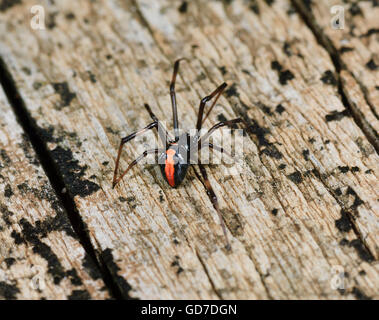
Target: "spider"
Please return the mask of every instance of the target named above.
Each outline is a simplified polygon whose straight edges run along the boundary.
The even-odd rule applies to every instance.
[[[144,105],[146,109],[153,121],[142,129],[122,138],[120,144],[116,160],[112,188],[114,188],[132,167],[148,155],[153,154],[157,155],[162,175],[171,187],[177,188],[186,176],[189,166],[192,166],[196,176],[202,184],[212,204],[218,215],[225,239],[227,250],[231,249],[230,243],[228,238],[224,221],[219,206],[217,198],[208,178],[204,165],[201,163],[196,163],[200,170],[201,176],[195,168],[194,164],[190,161],[193,151],[200,151],[203,147],[207,147],[213,150],[230,155],[222,148],[206,141],[214,131],[225,126],[230,126],[239,123],[247,124],[243,119],[239,118],[231,120],[219,122],[212,127],[200,138],[200,130],[204,122],[209,115],[227,85],[225,82],[220,85],[209,95],[201,99],[198,114],[196,126],[197,132],[193,137],[189,133],[179,134],[178,118],[175,87],[176,78],[179,70],[179,65],[181,60],[186,60],[184,57],[175,61],[172,78],[170,85],[170,93],[173,117],[173,126],[175,135],[175,139],[170,139],[167,132],[153,112],[148,104]],[[131,140],[140,135],[153,128],[157,128],[159,138],[161,139],[166,148],[161,150],[159,148],[146,150],[138,157],[130,163],[126,170],[117,178],[117,175],[121,153],[124,145]],[[204,110],[207,102],[213,99],[215,98],[207,113],[204,115]]]

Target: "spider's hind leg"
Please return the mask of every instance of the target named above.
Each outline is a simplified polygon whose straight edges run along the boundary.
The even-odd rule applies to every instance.
[[[220,222],[224,235],[226,243],[225,249],[230,250],[231,250],[231,246],[228,238],[225,224],[222,215],[221,211],[220,211],[217,197],[211,185],[206,172],[205,168],[202,164],[198,164],[203,180],[201,178],[194,166],[192,166],[197,177],[201,182],[206,190],[208,196],[213,205],[213,206],[217,212]]]

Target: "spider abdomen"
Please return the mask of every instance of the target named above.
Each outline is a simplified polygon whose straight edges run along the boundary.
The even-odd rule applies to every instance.
[[[161,172],[165,179],[171,187],[177,187],[182,182],[186,175],[188,168],[188,163],[186,163],[184,159],[178,151],[178,149],[174,147],[169,147],[164,155],[165,159],[160,164]]]

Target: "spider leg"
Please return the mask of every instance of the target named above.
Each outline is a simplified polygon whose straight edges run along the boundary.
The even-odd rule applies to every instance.
[[[132,161],[124,172],[116,179],[116,177],[117,171],[115,171],[112,187],[113,189],[125,175],[131,168],[148,155],[153,153],[157,154],[165,151],[162,149],[148,149],[150,150],[146,150],[139,156],[133,161]]]
[[[176,142],[179,138],[178,123],[178,118],[177,107],[176,98],[175,85],[176,79],[179,69],[179,64],[181,60],[185,60],[185,58],[182,58],[175,61],[173,73],[172,78],[170,85],[170,94],[172,106],[173,118],[173,125],[175,134],[175,138]]]
[[[206,118],[207,118],[217,101],[219,97],[225,88],[226,88],[227,84],[224,82],[209,95],[201,99],[199,109],[196,128],[199,132],[201,130],[202,124]],[[211,100],[211,99],[216,96],[216,98],[213,103],[209,110],[204,119],[203,118],[204,109],[207,102]]]
[[[222,127],[226,126],[230,126],[237,123],[241,123],[241,122],[245,124],[246,128],[248,127],[246,121],[241,118],[236,118],[236,119],[225,121],[220,122],[216,124],[208,130],[209,131],[205,134],[199,139],[198,146],[199,150],[201,147],[201,146],[208,137],[216,130]]]
[[[120,144],[117,155],[114,173],[113,180],[113,187],[115,184],[115,182],[119,164],[119,162],[121,154],[124,144],[138,136],[144,133],[149,130],[154,128],[158,126],[158,122],[156,121],[155,121],[151,123],[144,128],[131,134],[127,136],[122,138]]]
[[[232,249],[227,235],[226,228],[221,212],[219,208],[218,201],[217,197],[211,185],[206,172],[205,168],[202,164],[198,164],[203,180],[201,178],[194,166],[192,166],[197,177],[201,182],[206,190],[208,196],[213,205],[213,206],[217,212],[220,222],[224,235],[226,243],[226,249],[228,250]]]
[[[232,157],[232,155],[223,148],[218,146],[211,143],[203,143],[199,149],[199,150],[205,147],[207,147],[213,150],[215,150],[221,153],[225,153],[226,154],[230,157]]]
[[[163,144],[166,145],[168,144],[167,139],[168,137],[170,141],[171,139],[168,133],[156,116],[152,111],[149,105],[150,104],[145,103],[144,105],[149,114],[153,121],[158,123],[157,127],[158,133],[159,136]]]

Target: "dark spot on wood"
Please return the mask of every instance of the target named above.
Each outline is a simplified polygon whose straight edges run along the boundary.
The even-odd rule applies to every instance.
[[[7,300],[12,300],[16,299],[16,294],[21,292],[20,291],[16,285],[9,284],[3,281],[0,281],[0,296],[4,297]],[[0,9],[1,11],[1,7],[0,5]]]
[[[121,196],[118,198],[120,202],[126,202],[127,200],[127,199]]]
[[[237,90],[236,85],[234,82],[226,91],[225,89],[225,95],[226,93],[227,97],[233,97],[231,96],[239,97],[239,94]]]
[[[103,167],[104,166],[107,166],[109,163],[109,161],[106,161],[102,162]]]
[[[290,180],[296,184],[300,184],[303,181],[301,173],[298,171],[296,171],[292,173],[287,176]]]
[[[374,71],[378,69],[379,67],[375,62],[373,59],[371,59],[366,63],[366,67],[369,69]]]
[[[303,157],[307,162],[309,159],[309,157],[310,153],[308,149],[304,149],[302,152]]]
[[[86,252],[84,257],[82,261],[82,265],[85,270],[90,276],[93,280],[96,280],[101,278],[101,275],[98,269],[95,265],[95,264],[90,255]]]
[[[360,239],[355,239],[350,242],[349,246],[354,248],[361,259],[367,262],[372,262],[374,259],[370,252],[367,249],[363,243]]]
[[[278,209],[274,208],[271,212],[274,216],[276,216],[278,212]]]
[[[53,142],[55,143],[60,142],[64,139],[62,138],[55,138],[53,134],[54,134],[54,127],[51,125],[46,128],[44,128],[37,126],[36,127],[38,134],[42,139],[45,142]]]
[[[107,54],[106,57],[107,61],[108,60],[112,59],[112,55],[111,54]]]
[[[0,210],[3,221],[7,224],[5,225],[11,226],[12,223],[11,222],[9,218],[14,215],[14,213],[8,209],[8,208],[5,204],[1,203],[0,204]]]
[[[274,2],[274,0],[265,0],[266,4],[269,6],[271,6]]]
[[[359,275],[364,276],[366,275],[366,272],[364,270],[360,270],[359,273]]]
[[[352,206],[351,205],[351,209],[355,209],[360,205],[364,203],[359,197],[354,190],[355,189],[353,189],[349,186],[347,189],[347,190],[346,194],[348,195],[352,195],[354,198],[354,202]]]
[[[27,66],[26,68],[25,66],[20,69],[27,75],[31,75],[31,71]]]
[[[338,166],[338,170],[339,169],[341,173],[347,173],[349,171],[349,167],[347,166]]]
[[[352,290],[352,294],[359,300],[371,300],[372,298],[364,294],[361,290],[356,287],[355,286]]]
[[[92,83],[96,83],[97,81],[95,75],[91,72],[93,71],[89,70],[87,72],[90,80]]]
[[[52,29],[56,27],[56,23],[55,19],[58,14],[58,12],[54,12],[47,15],[46,23],[46,27],[49,29]]]
[[[335,221],[335,225],[337,229],[341,232],[347,232],[351,230],[352,228],[352,226],[349,217],[349,213],[346,211],[342,209],[341,210],[341,218]]]
[[[341,54],[355,50],[353,49],[355,48],[344,46],[342,46],[339,50],[339,51]]]
[[[315,142],[316,142],[315,138],[311,137],[313,138],[309,138],[308,141],[313,144]]]
[[[82,280],[80,278],[77,273],[76,269],[71,269],[66,272],[67,276],[72,284],[76,286],[79,286],[83,284]]]
[[[344,109],[344,110],[339,112],[335,110],[325,116],[325,118],[327,122],[334,121],[340,121],[343,117],[348,116],[350,116],[350,113],[348,109]]]
[[[10,185],[11,184],[7,184],[5,187],[4,194],[5,197],[9,198],[14,194],[12,189]]]
[[[67,20],[71,20],[75,19],[75,14],[71,12],[70,12],[65,15],[65,16]]]
[[[256,105],[259,108],[266,114],[268,115],[272,115],[272,113],[270,107],[269,107],[266,105],[260,102],[257,102]]]
[[[271,67],[272,69],[277,71],[279,75],[279,81],[282,85],[286,85],[288,83],[286,82],[295,78],[293,74],[290,70],[281,70],[283,69],[281,65],[278,61],[274,61],[271,63]]]
[[[56,231],[63,231],[69,236],[77,240],[77,235],[73,230],[66,214],[63,210],[56,195],[52,189],[47,185],[43,185],[40,190],[36,188],[30,186],[25,182],[16,186],[22,195],[26,195],[31,193],[37,198],[41,200],[45,200],[49,202],[52,208],[56,213],[55,217],[49,216],[43,221],[36,221],[36,232],[42,235],[46,236],[49,232]]]
[[[286,164],[283,163],[281,164],[277,167],[281,170],[285,169],[286,165]]]
[[[70,296],[68,296],[68,299],[71,300],[89,300],[92,298],[87,290],[73,290]]]
[[[171,263],[171,267],[177,267],[176,274],[178,275],[185,270],[180,266],[179,259],[180,259],[179,256],[176,255],[174,258],[173,262]]]
[[[330,143],[330,140],[324,140],[326,141],[323,143],[328,144]]]
[[[346,239],[344,238],[338,243],[342,246],[344,246],[349,245],[349,241]]]
[[[350,7],[349,10],[349,11],[352,16],[361,15],[363,16],[362,10],[360,8],[358,4],[359,3],[353,2]]]
[[[252,134],[256,136],[258,138],[258,142],[260,146],[266,146],[270,145],[265,136],[265,135],[270,133],[270,131],[266,128],[259,126],[259,124],[254,120],[252,120],[252,124],[248,126],[247,131]]]
[[[262,150],[261,151],[262,154],[265,154],[269,156],[270,157],[277,159],[281,159],[283,156],[281,152],[272,144],[268,144],[267,147]]]
[[[379,28],[373,28],[369,29],[365,34],[363,34],[360,36],[361,38],[368,37],[375,34],[379,33]]]
[[[371,169],[369,169],[365,171],[365,174],[370,174],[374,171]]]
[[[227,71],[225,66],[221,66],[220,68],[219,66],[219,69],[222,74],[223,75],[224,75],[228,72]]]
[[[59,259],[49,246],[41,241],[40,237],[46,236],[45,232],[37,222],[35,227],[29,222],[23,217],[19,222],[22,228],[22,238],[33,246],[33,252],[39,255],[47,261],[48,267],[47,272],[51,274],[54,280],[54,284],[59,284],[66,274],[62,265],[61,264]]]
[[[335,189],[334,191],[337,196],[341,196],[342,194],[342,192],[340,188]]]
[[[249,9],[253,11],[255,14],[259,15],[260,13],[259,4],[258,6],[257,0],[251,0],[250,2]]]
[[[136,201],[136,198],[133,196],[129,196],[131,197],[127,197],[125,200],[129,203]]]
[[[286,13],[287,13],[288,16],[290,16],[297,13],[296,9],[291,5],[293,4],[290,4],[288,9]]]
[[[332,71],[330,70],[326,70],[328,71],[325,71],[320,79],[324,84],[326,84],[330,85],[335,86],[337,85],[337,81]]]
[[[285,108],[281,105],[283,104],[278,104],[276,107],[275,111],[280,114],[282,114],[285,110]]]
[[[271,64],[271,69],[273,70],[280,71],[282,70],[282,66],[281,65],[278,61],[274,60],[276,61],[272,61]]]
[[[9,268],[17,261],[13,258],[12,257],[8,258],[5,258],[4,261],[6,264],[7,268]]]
[[[360,171],[359,167],[355,166],[353,167],[351,167],[351,171],[354,172],[359,172]]]
[[[187,12],[188,6],[188,5],[187,1],[183,1],[180,6],[179,5],[178,11],[183,14]]]
[[[227,121],[227,118],[223,115],[225,114],[220,113],[222,114],[218,114],[217,116],[217,120],[221,122],[226,121]]]
[[[311,7],[313,3],[312,4],[312,0],[303,0],[303,2],[304,6],[308,9],[307,10],[311,11],[312,9],[312,7]]]
[[[82,179],[87,169],[87,165],[81,166],[79,165],[79,161],[74,159],[71,149],[64,149],[59,146],[51,151],[52,156],[56,163],[59,171],[61,172],[64,182],[67,187],[69,191],[73,196],[78,195],[82,197],[85,197],[92,194],[100,189],[99,185],[93,182],[88,180]]]
[[[20,233],[19,233],[14,230],[11,233],[11,237],[13,238],[16,245],[19,245],[25,243],[25,241],[22,237]]]
[[[62,108],[70,105],[71,101],[76,97],[76,93],[72,92],[70,92],[69,87],[67,82],[58,82],[56,83],[52,83],[52,85],[56,93],[60,95],[61,101],[60,109],[61,108]]]
[[[341,294],[339,295],[345,295],[346,291],[346,289],[338,288],[337,287],[337,291]]]
[[[18,4],[21,4],[21,0],[1,0],[0,3],[0,11],[4,12],[8,9]]]
[[[37,90],[42,87],[42,83],[38,81],[36,81],[33,83],[33,87],[36,91]]]
[[[4,149],[1,149],[0,152],[0,156],[3,161],[3,163],[6,167],[7,166],[11,164],[11,160],[10,157],[9,157]]]
[[[289,42],[285,41],[283,45],[283,51],[287,56],[291,56],[292,54],[291,47]]]
[[[227,226],[233,236],[234,237],[238,237],[243,235],[244,233],[244,225],[241,219],[241,216],[239,215],[235,212],[231,210],[225,209],[223,209],[222,212],[226,226]]]
[[[121,276],[117,273],[121,270],[115,262],[113,258],[112,251],[109,247],[101,253],[101,256],[105,264],[109,270],[113,278],[116,282],[124,297],[124,298],[133,299],[129,296],[129,292],[133,289],[132,288],[126,280]]]

